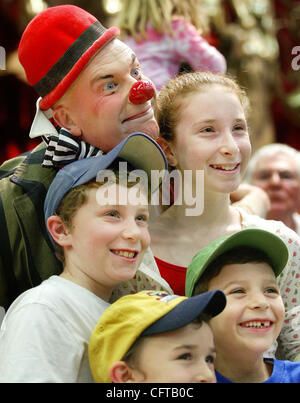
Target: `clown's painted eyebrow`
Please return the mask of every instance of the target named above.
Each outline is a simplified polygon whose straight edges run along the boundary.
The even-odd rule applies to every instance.
[[[134,63],[137,57],[136,56],[133,52],[131,55],[132,61],[132,65]]]
[[[114,74],[109,74],[102,76],[98,76],[93,80],[91,81],[94,82],[100,80],[102,80],[114,78]],[[133,65],[135,62],[137,58],[135,54],[133,52],[131,55],[131,64]]]
[[[115,75],[109,74],[108,75],[97,77],[97,80],[103,79],[102,80],[110,78],[113,78],[114,76]]]

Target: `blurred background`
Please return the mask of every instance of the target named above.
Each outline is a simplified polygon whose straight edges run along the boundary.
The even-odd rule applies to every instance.
[[[227,60],[228,72],[237,77],[241,85],[247,89],[252,108],[249,121],[253,150],[272,142],[282,142],[300,150],[300,0],[202,0],[201,9],[203,24],[204,37],[221,51]],[[123,0],[79,0],[75,1],[47,0],[0,0],[0,73],[0,130],[1,136],[0,163],[34,147],[38,143],[29,139],[28,134],[35,112],[36,93],[26,82],[26,78],[17,58],[17,49],[21,34],[29,21],[38,13],[47,7],[62,4],[75,4],[94,14],[107,27],[115,25]]]

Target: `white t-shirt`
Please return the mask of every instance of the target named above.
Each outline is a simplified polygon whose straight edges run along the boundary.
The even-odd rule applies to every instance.
[[[18,297],[10,307],[2,323],[0,334],[0,382],[26,383],[87,382],[93,382],[88,360],[88,344],[91,333],[103,312],[111,305],[88,290],[62,277],[52,276],[40,285],[25,292]]]

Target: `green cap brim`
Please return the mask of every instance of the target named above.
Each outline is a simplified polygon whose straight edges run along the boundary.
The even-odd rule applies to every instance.
[[[252,228],[239,231],[229,236],[219,238],[211,243],[206,247],[200,250],[193,258],[187,270],[185,289],[186,296],[191,296],[193,292],[195,285],[206,269],[211,262],[224,253],[237,247],[246,246],[261,250],[268,255],[273,264],[273,269],[276,277],[280,274],[288,262],[289,254],[287,247],[280,237],[268,231]]]

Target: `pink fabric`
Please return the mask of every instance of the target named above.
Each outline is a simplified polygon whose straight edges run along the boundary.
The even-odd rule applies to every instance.
[[[214,47],[199,35],[195,27],[181,18],[172,21],[172,27],[174,32],[174,36],[167,34],[158,34],[149,23],[147,31],[148,39],[137,43],[132,37],[125,38],[125,42],[134,50],[141,64],[143,73],[154,82],[155,86],[159,91],[168,80],[175,77],[178,73],[179,67],[182,62],[188,62],[194,71],[209,71],[222,73],[226,73],[226,61],[223,55]]]

